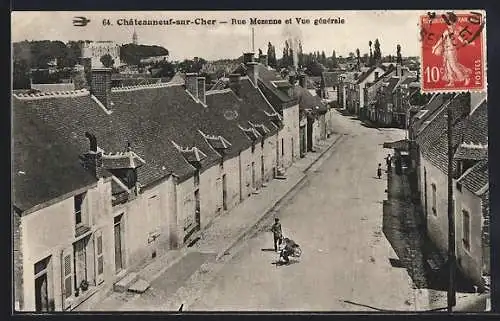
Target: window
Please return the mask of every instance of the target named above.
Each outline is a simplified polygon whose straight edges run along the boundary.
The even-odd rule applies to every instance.
[[[470,215],[468,211],[466,210],[462,210],[462,235],[463,233],[462,239],[464,248],[468,251],[470,250],[470,227],[471,229],[470,222]]]
[[[435,184],[431,184],[432,198],[432,211],[434,215],[437,215],[437,191],[436,186]]]
[[[75,219],[76,225],[82,224],[82,206],[85,195],[85,193],[81,193],[83,194],[76,195],[74,198],[74,203]]]

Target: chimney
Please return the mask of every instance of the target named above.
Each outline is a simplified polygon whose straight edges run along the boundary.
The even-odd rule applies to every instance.
[[[259,58],[259,62],[265,66],[267,67],[268,65],[268,60],[267,55],[261,55]]]
[[[89,151],[84,154],[84,167],[92,172],[93,175],[98,179],[102,177],[102,154],[97,152],[97,141],[95,136],[89,132],[85,132],[85,136],[88,138],[90,145]]]
[[[111,76],[112,68],[101,68],[97,69],[91,69],[91,93],[103,104],[105,108],[109,108],[110,104],[111,86]]]
[[[206,98],[205,89],[206,91],[205,84],[205,77],[198,77],[197,80],[197,98],[204,104],[206,104]]]
[[[245,65],[249,63],[253,62],[254,54],[253,52],[248,52],[243,54],[243,61]]]
[[[249,71],[251,79],[254,85],[254,87],[257,87],[258,85],[259,71],[259,67],[258,63],[254,62],[249,62],[247,65],[247,67]]]
[[[240,89],[241,85],[240,81],[241,77],[239,74],[230,74],[229,77],[229,86],[232,91],[238,96],[240,95]]]
[[[188,73],[184,76],[186,76],[185,82],[186,90],[192,95],[196,98],[198,98],[198,82],[197,77],[198,79],[198,74],[196,73]]]

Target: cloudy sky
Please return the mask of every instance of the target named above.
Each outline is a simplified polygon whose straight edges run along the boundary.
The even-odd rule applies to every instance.
[[[135,27],[140,44],[160,45],[168,49],[173,60],[178,60],[198,56],[210,60],[224,58],[235,58],[252,48],[252,26],[254,30],[256,51],[259,47],[266,53],[268,40],[275,45],[277,56],[280,58],[285,39],[292,37],[301,39],[304,52],[323,50],[329,57],[334,49],[338,55],[345,56],[359,48],[362,54],[368,52],[368,40],[380,39],[382,55],[396,54],[396,45],[401,44],[403,56],[418,56],[420,51],[418,37],[418,18],[422,11],[191,11],[187,11],[85,12],[23,12],[12,12],[12,41],[35,40],[113,40],[120,44],[130,42]],[[171,18],[175,20],[184,19],[194,21],[195,18],[212,19],[217,21],[215,25],[192,25],[134,26],[118,25],[123,19],[152,20],[167,20]],[[250,18],[269,19],[282,19],[282,25],[250,25]],[[72,23],[74,16],[84,16],[92,21],[85,27],[74,27]],[[319,18],[344,19],[344,24],[322,24],[314,25],[314,20]],[[298,24],[296,18],[310,19],[310,24]],[[247,25],[232,24],[232,19],[245,20]],[[287,18],[292,18],[292,24],[284,24]],[[111,25],[103,26],[103,22],[108,20]]]

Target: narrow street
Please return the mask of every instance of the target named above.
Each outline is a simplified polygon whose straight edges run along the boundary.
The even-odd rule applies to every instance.
[[[390,150],[382,149],[383,142],[404,139],[404,130],[368,128],[349,116],[337,116],[336,130],[347,135],[347,139],[335,147],[334,152],[311,172],[305,185],[290,202],[281,208],[278,215],[281,219],[284,235],[292,238],[301,245],[303,252],[300,262],[294,262],[286,267],[273,265],[278,255],[272,251],[272,234],[266,231],[259,232],[239,249],[225,265],[196,301],[189,306],[189,310],[224,310],[239,311],[243,310],[334,311],[374,311],[378,309],[409,311],[416,310],[411,282],[405,269],[392,267],[388,259],[397,257],[382,232],[382,204],[387,186],[386,173],[380,180],[376,178],[377,163],[382,163],[385,169],[384,158]]]

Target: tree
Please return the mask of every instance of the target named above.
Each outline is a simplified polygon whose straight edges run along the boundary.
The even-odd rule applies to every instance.
[[[105,55],[101,56],[100,61],[103,65],[103,66],[107,68],[111,68],[114,64],[114,60],[110,54],[103,54]]]
[[[350,60],[353,60],[355,57],[355,53],[351,52],[350,51],[348,55]]]
[[[399,43],[397,46],[397,58],[396,62],[399,64],[402,64],[401,48],[400,44]]]
[[[332,69],[333,69],[338,67],[338,63],[335,50],[333,50],[331,59],[332,63],[332,65],[331,63]]]
[[[276,55],[275,51],[275,47],[269,41],[268,45],[268,49],[267,53],[268,59],[268,65],[274,68],[278,67],[277,66]]]
[[[373,55],[374,59],[374,63],[379,63],[381,61],[382,57],[381,49],[380,48],[380,44],[378,38],[375,40],[374,47],[374,51]]]
[[[263,54],[263,53],[261,49],[259,47],[258,51],[259,59]]]
[[[323,50],[321,53],[321,57],[320,62],[324,65],[326,65],[327,61],[325,52]]]
[[[372,46],[372,42],[370,39],[369,44],[369,59],[368,63],[371,67],[373,64],[373,57]]]
[[[154,64],[150,69],[150,70],[153,74],[153,69],[154,71],[154,77],[171,78],[175,75],[175,68],[174,64],[166,60],[165,60]]]
[[[357,63],[358,69],[359,71],[361,61],[359,60],[361,59],[360,56],[360,52],[359,48],[356,49],[356,53]]]
[[[298,63],[299,67],[303,67],[304,65],[304,57],[302,45],[301,41],[299,39],[298,44]]]
[[[23,59],[15,59],[13,63],[13,89],[29,89],[30,87],[30,80],[29,76],[30,70],[29,63],[27,60]]]

